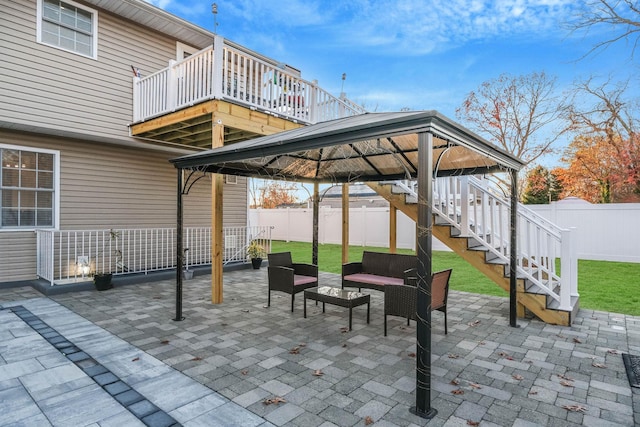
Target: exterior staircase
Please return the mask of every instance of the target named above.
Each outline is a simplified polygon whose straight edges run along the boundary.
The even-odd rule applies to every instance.
[[[496,194],[484,181],[471,176],[436,178],[433,193],[433,235],[481,272],[505,290],[509,292],[510,230],[510,201]],[[570,230],[561,229],[523,205],[518,204],[517,315],[524,318],[529,312],[547,323],[570,326],[579,309],[579,296],[577,290],[577,264],[575,240]],[[418,207],[414,181],[392,181],[394,182],[368,183],[370,187],[411,219],[417,221]],[[558,267],[562,267],[562,275]]]

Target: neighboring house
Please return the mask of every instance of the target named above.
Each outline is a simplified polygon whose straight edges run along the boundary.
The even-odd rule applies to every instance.
[[[364,206],[369,207],[389,207],[389,202],[377,193],[366,184],[349,184],[349,204],[350,208],[360,208]],[[321,192],[319,206],[321,207],[342,208],[342,186],[332,186],[324,192]]]
[[[235,61],[220,49],[212,50],[213,34],[141,0],[14,0],[4,3],[0,23],[0,99],[0,155],[3,163],[0,173],[0,283],[25,281],[50,275],[75,279],[81,269],[83,277],[95,268],[107,251],[117,259],[102,262],[119,273],[170,268],[175,259],[173,242],[176,223],[176,171],[168,159],[211,147],[215,126],[190,114],[194,84],[183,69],[171,68],[162,89],[155,79],[181,59],[203,57],[194,54],[208,47],[208,65],[225,63],[237,67],[248,64],[247,58],[255,58],[262,68],[251,69],[252,76],[258,76],[261,70],[280,68],[268,76],[271,89],[289,87],[287,92],[280,91],[278,100],[269,101],[270,115],[216,100],[216,105],[226,109],[229,119],[220,129],[225,144],[298,126],[295,121],[274,117],[290,108],[303,123],[309,112],[302,104],[313,96],[303,85],[312,85],[296,79],[300,72],[225,41],[225,49],[234,48]],[[212,177],[187,177],[189,194],[184,197],[185,227],[199,227],[188,236],[191,256],[200,251],[199,260],[210,261],[210,227],[212,223]],[[247,178],[231,176],[224,179],[223,226],[241,229],[238,235],[224,236],[230,256],[245,258],[241,247],[247,239]],[[235,96],[239,102],[265,104],[266,95],[251,95],[250,81],[238,82],[239,71],[234,71],[233,92],[230,72],[223,75],[221,66],[218,73],[207,74],[209,87],[216,90],[207,99]],[[250,118],[244,128],[231,120],[238,115]],[[133,246],[149,245],[147,252],[137,251],[133,260]],[[120,249],[114,250],[110,246],[115,235]],[[222,78],[228,89],[223,95]],[[137,230],[131,238],[128,229]],[[75,230],[93,230],[81,234]]]

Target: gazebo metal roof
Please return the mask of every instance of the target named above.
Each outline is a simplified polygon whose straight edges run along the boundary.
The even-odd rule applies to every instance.
[[[433,149],[433,169],[436,176],[478,174],[510,169],[519,170],[523,165],[522,161],[451,120],[436,111],[417,111],[409,112],[369,113],[316,124],[217,148],[171,160],[177,168],[217,173],[299,181],[344,182],[416,178],[418,168],[418,133],[429,133],[434,136]]]

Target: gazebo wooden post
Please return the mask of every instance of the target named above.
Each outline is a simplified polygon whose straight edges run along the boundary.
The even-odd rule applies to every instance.
[[[349,184],[345,182],[342,186],[342,263],[344,264],[348,262],[349,257],[348,253],[349,249]]]
[[[397,208],[391,205],[390,204],[389,217],[389,253],[397,253]]]
[[[431,405],[431,306],[432,274],[432,212],[433,194],[432,187],[433,179],[432,175],[433,155],[433,134],[423,132],[418,134],[418,213],[417,217],[418,233],[418,239],[417,256],[418,260],[417,275],[417,316],[416,339],[417,350],[416,365],[416,406],[411,408],[411,412],[423,418],[430,419],[438,413]]]
[[[176,225],[176,307],[175,305],[176,313],[173,321],[179,321],[184,320],[182,313],[182,293],[183,279],[182,275],[183,265],[183,255],[184,251],[183,244],[183,180],[184,170],[181,168],[177,168],[177,202]]]
[[[222,248],[223,240],[223,174],[212,174],[212,210],[211,227],[212,231],[211,242],[211,254],[212,258],[211,277],[211,300],[213,304],[223,303],[223,252]],[[213,124],[212,133],[212,148],[222,147],[224,144],[224,125],[219,122]]]
[[[319,183],[314,181],[313,194],[313,225],[312,248],[312,264],[317,265],[318,263],[318,245],[319,209]]]

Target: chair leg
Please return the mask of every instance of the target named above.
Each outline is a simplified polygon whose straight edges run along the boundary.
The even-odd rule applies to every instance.
[[[270,299],[271,291],[269,288],[268,293],[268,302],[267,307],[270,307]]]
[[[291,303],[291,312],[295,311],[294,310],[294,302],[295,294],[292,294]]]
[[[444,317],[445,329],[445,336],[447,333],[447,313],[445,309],[444,313]]]
[[[410,318],[407,318],[407,326],[410,326]]]
[[[384,335],[386,338],[387,334],[387,316],[385,313],[384,318]]]

